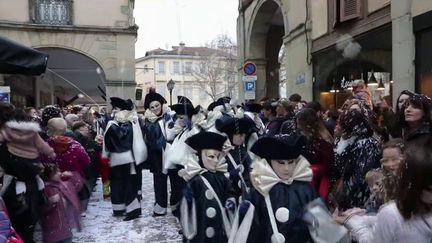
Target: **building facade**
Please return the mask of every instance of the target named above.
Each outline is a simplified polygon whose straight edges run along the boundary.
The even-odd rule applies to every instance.
[[[134,67],[135,43],[137,31],[133,16],[134,0],[5,0],[0,2],[0,35],[30,47],[49,54],[49,59],[46,73],[40,76],[2,75],[0,79],[3,85],[10,86],[11,90],[11,102],[19,106],[34,106],[38,107],[51,104],[67,105],[74,96],[84,97],[74,101],[83,104],[104,104],[110,96],[132,97],[135,89],[135,71]]]
[[[349,88],[352,81],[358,79],[369,81],[373,75],[378,81],[375,83],[370,82],[374,99],[386,97],[394,100],[402,90],[407,89],[432,95],[432,64],[429,57],[432,49],[431,39],[432,33],[432,1],[424,0],[306,0],[302,1],[286,0],[239,0],[238,34],[239,54],[238,69],[247,61],[255,62],[258,68],[257,73],[258,78],[256,96],[260,98],[265,96],[275,97],[298,93],[306,100],[319,100],[327,107],[332,104],[340,105],[350,93]],[[282,86],[285,94],[279,94]]]
[[[174,88],[172,91],[172,104],[177,103],[177,96],[181,95],[187,97],[192,101],[194,105],[201,105],[205,107],[212,102],[220,97],[227,96],[235,98],[238,97],[237,90],[237,76],[236,65],[237,61],[235,51],[232,47],[225,50],[216,49],[205,47],[189,47],[185,45],[181,42],[179,46],[173,46],[171,50],[158,49],[146,52],[146,56],[136,59],[136,79],[137,85],[136,98],[138,106],[143,106],[145,94],[153,87],[159,93],[170,103],[170,94],[166,84],[172,79],[175,83]]]

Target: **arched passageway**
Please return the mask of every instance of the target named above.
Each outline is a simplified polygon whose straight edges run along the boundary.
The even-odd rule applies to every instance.
[[[268,0],[256,6],[257,10],[252,22],[248,43],[249,43],[247,50],[247,59],[256,63],[257,65],[257,74],[258,78],[257,83],[256,98],[259,99],[265,96],[268,97],[278,97],[279,93],[280,73],[279,75],[280,68],[279,55],[280,49],[283,43],[283,37],[287,28],[285,25],[286,22],[280,7],[274,0]]]

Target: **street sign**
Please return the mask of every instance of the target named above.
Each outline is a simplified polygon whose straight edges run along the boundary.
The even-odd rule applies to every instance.
[[[245,88],[245,92],[253,92],[251,91],[255,92],[255,85],[256,85],[255,81],[246,81],[245,83],[244,81]]]
[[[256,81],[257,80],[257,76],[243,76],[242,79],[242,81],[246,82],[247,81]]]
[[[244,95],[245,100],[253,100],[257,97],[255,97],[255,92],[245,92],[245,97]]]
[[[246,62],[243,67],[243,71],[245,75],[250,76],[255,75],[257,70],[257,69],[256,65],[252,62]]]
[[[256,83],[256,77],[255,79],[251,78],[253,79],[246,79],[246,81],[244,81],[244,87],[245,99],[247,100],[251,100],[255,99]]]
[[[305,73],[301,73],[297,75],[296,80],[296,84],[301,84],[305,83]]]

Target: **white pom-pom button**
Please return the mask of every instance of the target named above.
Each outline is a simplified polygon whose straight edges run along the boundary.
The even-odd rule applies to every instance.
[[[211,207],[209,207],[206,211],[206,216],[210,218],[214,218],[216,216],[216,212],[215,208]]]
[[[215,234],[214,228],[212,227],[208,227],[205,232],[207,237],[208,238],[212,238]]]
[[[285,241],[285,237],[280,233],[276,233],[278,234],[273,234],[271,238],[271,243],[284,243]]]
[[[289,210],[287,208],[283,207],[277,209],[275,215],[278,222],[283,223],[287,222],[289,218]]]
[[[205,197],[209,200],[215,199],[214,198],[214,197],[210,190],[206,190],[205,193]]]

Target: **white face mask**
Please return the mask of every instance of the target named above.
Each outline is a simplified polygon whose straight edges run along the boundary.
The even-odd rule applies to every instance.
[[[158,101],[152,101],[149,106],[150,111],[151,111],[157,116],[161,115],[162,110],[162,106],[160,102]]]
[[[219,162],[219,157],[221,153],[222,152],[217,150],[211,149],[203,149],[201,152],[201,156],[204,167],[208,170],[212,172],[216,172],[216,168]]]
[[[289,180],[293,175],[294,170],[298,163],[298,159],[295,159],[291,160],[271,160],[271,166],[278,177],[283,180]]]
[[[177,119],[176,122],[179,126],[184,127],[186,126],[186,120],[187,116],[185,115],[177,115]]]

